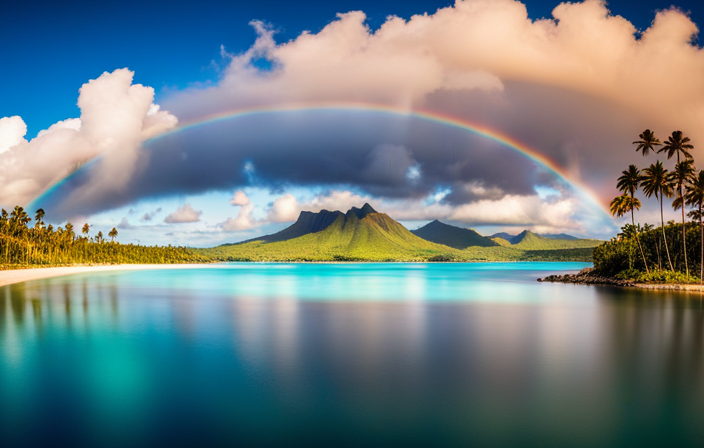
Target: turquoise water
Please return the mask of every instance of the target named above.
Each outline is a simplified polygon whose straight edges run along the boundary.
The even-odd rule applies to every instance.
[[[478,264],[226,264],[196,268],[83,274],[0,287],[0,446],[137,446],[290,445],[365,446],[398,444],[422,446],[602,446],[701,445],[704,437],[704,308],[700,294],[660,293],[602,287],[537,283],[536,277],[584,268],[580,263],[484,263]]]

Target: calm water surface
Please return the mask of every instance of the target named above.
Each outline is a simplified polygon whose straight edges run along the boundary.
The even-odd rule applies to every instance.
[[[576,270],[585,265],[577,263],[479,264],[307,264],[303,265],[227,264],[200,268],[84,274],[0,287],[0,446],[77,446],[339,445],[576,446],[704,445],[704,305],[700,294],[660,293],[602,287],[536,283],[535,278],[554,272]]]

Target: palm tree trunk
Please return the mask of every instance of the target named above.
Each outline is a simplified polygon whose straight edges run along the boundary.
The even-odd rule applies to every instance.
[[[663,237],[664,242],[670,268],[670,270],[674,272],[674,270],[669,252],[664,226],[663,203],[662,190],[661,188],[660,201],[661,217],[661,221],[662,225],[661,226]]]
[[[682,231],[683,241],[684,259],[686,275],[688,276],[687,250],[686,243],[686,227],[684,209],[685,208],[684,203],[682,188],[680,185],[680,196],[682,208],[682,223],[683,221]]]
[[[636,232],[636,239],[644,264],[646,271],[646,273],[649,273],[649,271],[643,249],[640,242],[639,237],[639,229],[635,228],[634,215],[634,208],[632,207],[631,206],[632,222]],[[633,201],[633,194],[631,194],[631,197]]]
[[[701,249],[699,256],[699,286],[701,286],[704,279],[704,223],[702,223],[702,204],[700,201],[699,206],[699,245]]]

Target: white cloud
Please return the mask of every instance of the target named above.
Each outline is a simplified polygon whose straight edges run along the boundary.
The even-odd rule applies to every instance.
[[[200,221],[200,216],[202,215],[202,211],[193,209],[192,204],[185,204],[170,214],[165,218],[164,222],[169,224],[178,223],[191,223]]]
[[[177,122],[176,117],[158,108],[153,102],[154,92],[152,88],[132,83],[134,73],[126,69],[120,69],[110,73],[103,73],[100,77],[81,86],[78,102],[82,117],[61,121],[38,133],[37,137],[29,141],[25,141],[26,126],[20,117],[0,118],[0,204],[7,206],[27,203],[53,183],[63,178],[78,166],[99,155],[103,156],[89,184],[73,195],[72,202],[78,202],[99,199],[102,193],[122,189],[130,179],[137,165],[142,141],[175,126]]]
[[[301,211],[301,207],[296,198],[292,194],[287,194],[275,200],[269,210],[268,215],[268,220],[272,222],[292,222],[296,220]]]
[[[24,141],[23,137],[26,135],[27,129],[26,125],[20,116],[8,117],[0,118],[0,153],[3,153]]]
[[[223,231],[237,231],[250,229],[265,223],[254,220],[252,214],[254,209],[254,205],[246,194],[241,190],[237,190],[230,201],[231,205],[240,207],[236,218],[229,218],[219,225]]]
[[[234,194],[232,199],[230,200],[230,204],[234,206],[244,206],[249,204],[250,200],[245,193],[241,190],[237,190]]]

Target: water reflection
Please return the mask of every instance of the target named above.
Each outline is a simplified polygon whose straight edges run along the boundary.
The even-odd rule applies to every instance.
[[[703,437],[704,391],[701,384],[704,359],[704,316],[702,295],[535,283],[536,273],[468,266],[449,272],[440,265],[420,269],[313,267],[295,271],[237,267],[233,269],[100,274],[37,281],[0,288],[0,401],[15,404],[12,415],[0,407],[0,419],[26,428],[39,424],[60,405],[83,441],[104,442],[107,433],[114,444],[141,444],[158,437],[188,440],[281,442],[292,438],[309,441],[344,434],[349,443],[375,441],[447,444],[615,446],[660,443],[694,443]],[[69,441],[77,440],[63,428],[53,428]],[[493,290],[486,281],[508,279]],[[332,297],[321,300],[321,290]]]

